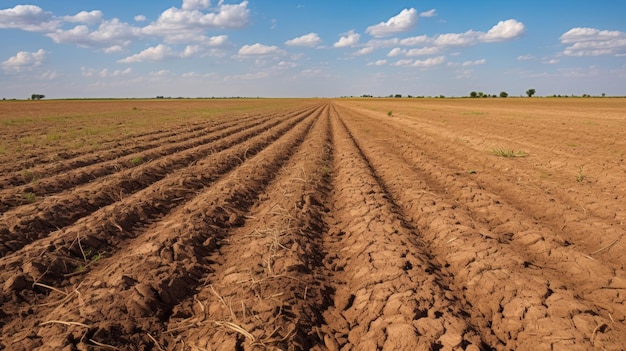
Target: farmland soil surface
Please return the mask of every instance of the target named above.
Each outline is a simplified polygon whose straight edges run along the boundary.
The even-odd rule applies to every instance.
[[[0,115],[0,121],[12,134],[2,135],[0,186],[0,350],[623,350],[626,343],[626,206],[626,118],[623,99],[514,99],[335,99],[208,101],[71,102],[43,104],[7,102],[7,110],[33,109],[29,113]],[[142,121],[141,111],[152,111],[162,125]],[[80,117],[97,107],[104,122]],[[67,119],[91,133],[71,134]]]

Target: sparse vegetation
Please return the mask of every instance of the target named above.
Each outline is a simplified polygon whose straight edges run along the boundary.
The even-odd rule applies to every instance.
[[[578,173],[577,173],[575,178],[576,182],[582,183],[586,176],[583,171],[583,166],[580,166],[579,169]]]
[[[26,192],[22,194],[22,197],[29,203],[33,203],[37,201],[36,194],[35,194],[31,192]]]
[[[135,158],[131,159],[131,163],[133,166],[137,166],[143,163],[143,159],[140,157],[133,157]]]
[[[513,149],[505,148],[497,148],[490,150],[493,155],[504,157],[522,157],[527,156],[529,155],[525,152],[521,150],[515,151]]]
[[[387,114],[390,118],[391,117],[393,116],[393,112],[392,111],[388,111]]]

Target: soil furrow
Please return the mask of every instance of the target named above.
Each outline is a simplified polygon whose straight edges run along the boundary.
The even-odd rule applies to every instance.
[[[236,146],[238,151],[237,156],[245,158],[247,149],[251,147],[252,137],[279,124],[281,120],[273,120],[259,126],[231,135],[227,138],[171,155],[165,157],[157,161],[144,164],[134,169],[128,170],[72,190],[68,193],[53,197],[48,197],[36,204],[20,207],[15,210],[4,214],[0,226],[0,237],[6,238],[0,246],[0,257],[11,251],[15,251],[27,243],[46,236],[50,232],[68,225],[98,209],[121,200],[126,197],[157,182],[180,169],[184,169],[205,157],[218,153],[223,150]],[[298,121],[290,120],[279,131],[287,128]],[[175,196],[171,198],[179,198],[182,196]],[[249,142],[243,143],[244,139]]]
[[[28,184],[14,187],[0,191],[0,212],[4,212],[13,207],[26,204],[33,201],[23,194],[31,194],[37,197],[48,196],[59,192],[97,179],[105,176],[133,168],[147,162],[153,161],[165,156],[190,150],[202,156],[202,152],[196,152],[197,148],[214,142],[244,130],[251,129],[271,119],[267,117],[254,122],[240,123],[230,127],[208,130],[181,139],[177,137],[167,140],[163,140],[140,152],[102,162],[93,163],[87,166],[69,169],[62,173],[45,178],[38,179]],[[42,176],[37,173],[37,177]]]
[[[466,142],[459,142],[444,128],[425,123],[415,118],[394,118],[393,122],[372,114],[368,114],[390,130],[393,135],[397,135],[407,141],[399,148],[404,152],[432,160],[437,166],[428,169],[440,169],[445,167],[457,174],[457,183],[461,183],[467,179],[476,181],[480,188],[496,194],[538,221],[555,233],[558,240],[573,246],[582,252],[588,254],[609,246],[593,257],[615,268],[626,270],[626,260],[621,252],[626,242],[620,243],[626,232],[626,211],[616,200],[624,194],[624,183],[618,172],[602,171],[608,175],[594,180],[594,184],[580,184],[570,187],[563,186],[567,181],[567,177],[557,176],[565,166],[558,151],[537,145],[528,158],[508,160],[496,158],[486,152],[476,152],[477,145],[468,147]],[[550,159],[555,165],[544,165],[534,159]],[[471,136],[475,131],[464,131],[464,139],[474,140]],[[531,176],[536,173],[543,175],[540,184]],[[449,173],[442,171],[431,174],[443,178]],[[604,234],[597,237],[588,234],[599,230]],[[585,166],[588,170],[593,169],[590,162],[586,159]],[[477,138],[484,143],[485,138],[494,134],[483,133],[485,137]],[[607,162],[604,156],[597,164]],[[575,183],[573,173],[568,181]],[[605,168],[597,165],[595,173],[600,173],[598,169]],[[578,155],[571,155],[572,159]],[[444,179],[443,184],[449,181]]]
[[[276,141],[268,140],[267,147],[254,156],[248,159],[239,167],[161,220],[134,240],[123,245],[128,249],[109,260],[105,258],[76,285],[76,293],[81,300],[90,303],[103,304],[106,308],[90,309],[88,305],[74,304],[75,300],[63,302],[63,308],[46,308],[32,321],[33,325],[40,323],[42,315],[47,320],[73,320],[90,327],[86,330],[80,327],[49,324],[28,332],[37,335],[28,339],[20,349],[34,349],[43,345],[51,346],[44,341],[59,333],[65,333],[69,336],[59,346],[70,344],[95,345],[89,340],[105,340],[118,346],[133,345],[138,349],[154,347],[154,342],[149,333],[161,339],[161,322],[171,315],[173,306],[193,292],[209,269],[208,254],[216,248],[215,242],[224,234],[226,228],[239,225],[243,220],[242,214],[255,202],[258,195],[301,142],[320,112],[319,108]],[[119,320],[120,314],[125,315],[125,320]],[[55,295],[47,299],[54,300]]]
[[[335,344],[343,350],[378,349],[410,350],[421,349],[478,349],[485,346],[477,333],[464,317],[467,313],[458,303],[457,298],[450,294],[442,275],[446,274],[424,251],[416,233],[401,217],[388,195],[378,182],[371,168],[342,122],[342,116],[333,114],[333,136],[335,153],[334,178],[334,190],[330,236],[327,243],[328,258],[327,263],[334,273],[333,285],[336,290],[334,305],[324,312],[331,344]]]
[[[380,124],[376,132],[370,132],[370,145],[380,149],[386,154],[394,154],[416,174],[416,179],[421,179],[429,188],[424,190],[439,193],[449,203],[455,202],[461,205],[468,217],[472,219],[477,230],[488,233],[498,241],[512,246],[514,250],[527,259],[525,264],[543,268],[541,272],[550,280],[559,279],[566,288],[577,291],[581,296],[612,315],[614,320],[626,321],[626,311],[625,300],[626,286],[621,289],[616,288],[615,283],[626,277],[626,273],[619,267],[592,259],[588,252],[581,252],[579,246],[567,243],[551,225],[546,225],[535,217],[517,209],[509,200],[491,192],[489,187],[481,186],[473,180],[471,175],[460,173],[445,166],[446,161],[441,161],[436,153],[424,151],[410,147],[411,141],[396,129]],[[361,125],[366,124],[366,119],[353,115],[353,119]],[[378,138],[378,136],[396,134],[394,140]]]
[[[323,205],[326,195],[331,164],[328,109],[326,109],[296,153],[280,171],[248,215],[242,227],[232,229],[223,240],[217,243],[219,249],[210,256],[213,271],[206,277],[204,285],[192,299],[188,298],[176,307],[168,325],[168,332],[177,343],[170,348],[176,349],[178,345],[201,349],[217,345],[224,349],[259,350],[263,349],[308,350],[315,346],[324,345],[323,339],[317,331],[323,322],[321,313],[330,302],[328,288],[325,282],[328,276],[323,270],[321,240],[325,227],[323,216],[326,210]],[[236,331],[233,326],[241,327],[246,334]]]
[[[445,200],[445,195],[436,195],[419,177],[404,160],[370,143],[363,143],[363,150],[387,188],[415,227],[419,229],[430,250],[454,275],[457,296],[461,296],[473,307],[469,311],[483,338],[492,346],[498,349],[545,349],[566,348],[576,350],[587,350],[597,346],[614,350],[615,341],[623,339],[625,327],[592,301],[581,298],[578,293],[567,288],[558,277],[547,278],[520,253],[508,244],[497,239],[495,234],[485,231],[456,203]],[[346,122],[359,141],[365,139],[365,134],[346,112]],[[529,235],[528,240],[536,239]]]
[[[93,151],[87,150],[66,150],[52,154],[48,151],[40,156],[41,159],[29,160],[27,164],[18,163],[9,168],[3,170],[0,180],[0,187],[15,186],[31,182],[34,176],[43,177],[59,173],[63,171],[86,166],[91,164],[125,156],[129,154],[145,150],[159,145],[161,140],[179,136],[181,142],[187,134],[198,135],[198,131],[211,127],[215,127],[221,124],[208,121],[200,125],[182,126],[176,131],[166,131],[160,130],[137,134],[121,136],[116,139],[104,141],[98,149]]]
[[[194,135],[201,135],[203,130],[209,131],[215,129],[221,129],[232,124],[232,115],[230,119],[225,119],[196,121],[183,125],[177,126],[175,131],[161,129],[140,133],[122,135],[99,142],[98,150],[77,150],[65,148],[58,150],[41,150],[30,156],[27,161],[15,164],[2,170],[2,175],[13,172],[19,172],[12,175],[6,175],[0,179],[0,186],[25,184],[31,181],[34,175],[40,178],[68,170],[121,157],[152,148],[162,144],[164,139],[172,139],[176,141],[183,141]],[[259,116],[237,116],[233,118],[238,122],[251,121],[260,117],[268,117],[270,114]],[[279,116],[283,113],[274,113],[273,116]]]

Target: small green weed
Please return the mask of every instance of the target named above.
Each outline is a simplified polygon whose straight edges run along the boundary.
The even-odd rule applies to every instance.
[[[575,177],[576,182],[582,183],[586,176],[583,172],[583,167],[581,166],[580,165],[579,170]]]
[[[28,203],[32,203],[36,202],[37,199],[35,194],[31,192],[26,192],[22,194],[22,196]]]
[[[392,111],[388,111],[387,114],[390,118],[391,117],[393,116],[393,112]]]
[[[31,171],[26,170],[22,172],[24,176],[29,182],[37,182],[39,178],[39,176]]]
[[[522,157],[527,156],[529,155],[525,152],[520,150],[519,151],[515,151],[511,149],[505,148],[495,148],[497,149],[492,149],[491,152],[494,155],[504,157]]]
[[[140,157],[133,157],[135,158],[131,159],[131,163],[133,166],[137,166],[143,163],[143,159]]]

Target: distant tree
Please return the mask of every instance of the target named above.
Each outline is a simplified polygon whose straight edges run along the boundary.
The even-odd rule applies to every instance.
[[[601,94],[603,98],[604,97],[607,95],[604,93]]]
[[[484,97],[484,93],[482,92],[478,92],[478,96],[479,98],[483,98]]]
[[[38,94],[32,94],[31,97],[32,100],[40,100],[44,98],[45,96],[46,95]]]
[[[529,88],[526,92],[526,95],[528,95],[528,97],[532,97],[536,92],[537,91],[533,88],[530,89]]]
[[[504,98],[508,97],[508,93],[504,91],[500,92],[499,96],[502,98]]]
[[[396,98],[400,98],[403,96],[400,94],[395,94],[394,97]]]
[[[476,98],[478,95],[479,94],[475,91],[473,91],[470,93],[470,97],[472,98]]]

